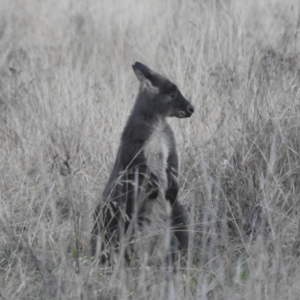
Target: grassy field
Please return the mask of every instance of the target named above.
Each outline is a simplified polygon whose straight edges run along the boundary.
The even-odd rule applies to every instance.
[[[300,2],[295,0],[278,0],[252,1],[228,0],[148,1],[128,0],[76,1],[0,0],[0,299],[289,299],[300,300],[300,197]],[[168,276],[164,268],[153,268],[142,263],[133,268],[123,264],[112,270],[97,265],[90,257],[90,237],[93,211],[101,199],[101,194],[113,164],[122,130],[138,91],[138,82],[130,66],[137,60],[174,81],[197,109],[191,119],[169,120],[176,134],[181,165],[180,182],[180,199],[187,207],[191,240],[186,263],[177,266],[177,272]]]

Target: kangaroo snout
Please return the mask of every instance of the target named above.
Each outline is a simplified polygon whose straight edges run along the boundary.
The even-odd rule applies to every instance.
[[[194,107],[191,105],[190,104],[187,108],[187,117],[190,117],[192,115],[194,111]]]
[[[176,115],[176,117],[181,118],[190,118],[194,111],[194,106],[190,104],[190,102],[186,99],[183,97],[182,96],[181,105],[181,106]]]

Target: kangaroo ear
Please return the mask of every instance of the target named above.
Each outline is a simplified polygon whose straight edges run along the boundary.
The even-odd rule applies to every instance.
[[[146,66],[141,63],[137,62],[132,66],[132,67],[137,77],[141,84],[148,86],[152,86],[152,82],[153,76],[152,78],[151,70]]]

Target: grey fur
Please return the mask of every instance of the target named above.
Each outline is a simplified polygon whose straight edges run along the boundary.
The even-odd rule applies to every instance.
[[[140,83],[140,90],[134,106],[122,134],[121,141],[113,169],[103,193],[103,204],[97,206],[94,216],[94,225],[92,231],[92,256],[97,253],[97,242],[102,235],[102,263],[106,260],[105,250],[111,248],[115,251],[121,238],[131,236],[134,230],[144,228],[146,224],[155,224],[152,215],[156,212],[163,219],[171,221],[173,235],[179,246],[180,250],[186,249],[188,245],[188,235],[184,208],[178,201],[177,196],[179,187],[178,182],[178,158],[173,130],[167,122],[166,117],[186,118],[191,116],[194,110],[193,106],[182,96],[176,85],[167,79],[137,61],[132,67]]]

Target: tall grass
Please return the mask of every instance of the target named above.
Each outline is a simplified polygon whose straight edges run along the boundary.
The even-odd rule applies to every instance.
[[[299,1],[154,1],[37,1],[0,0],[0,279],[0,297],[6,299],[300,299],[299,273],[300,233],[299,210],[300,122]],[[180,199],[187,207],[191,241],[185,264],[177,265],[177,272],[168,276],[165,269],[148,266],[142,261],[133,267],[123,264],[113,269],[101,267],[90,258],[90,237],[93,211],[99,202],[116,154],[120,135],[137,93],[138,84],[130,66],[136,61],[140,61],[175,81],[197,110],[190,120],[169,120],[175,131],[181,163],[180,182]]]

